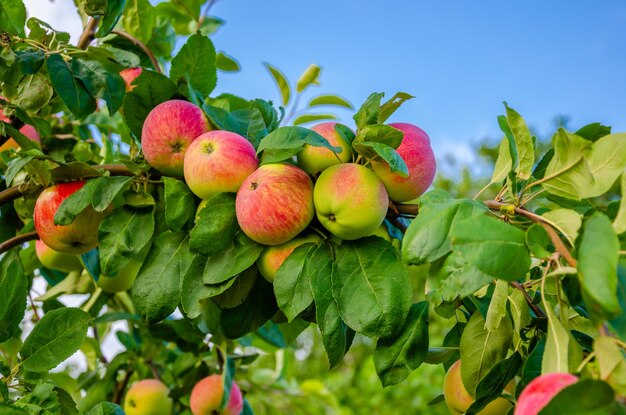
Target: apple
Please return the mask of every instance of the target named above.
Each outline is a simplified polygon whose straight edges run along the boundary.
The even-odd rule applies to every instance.
[[[192,391],[190,397],[190,407],[193,415],[239,415],[243,409],[243,397],[240,389],[235,382],[232,383],[230,395],[228,402],[224,409],[218,413],[224,391],[222,377],[221,375],[211,375],[197,382]]]
[[[387,193],[381,180],[369,169],[361,165],[349,163],[332,166],[322,172],[315,185],[314,192],[314,203],[318,219],[323,226],[334,235],[345,240],[352,240],[371,235],[382,224],[387,212],[389,201]]]
[[[475,399],[470,395],[463,384],[461,376],[461,361],[457,360],[449,369],[444,380],[444,395],[446,404],[453,415],[459,415],[465,413]],[[507,399],[501,398],[497,398],[476,414],[479,415],[505,415],[513,405]],[[512,395],[514,393],[515,381],[513,380],[505,387],[505,391]]]
[[[114,293],[127,290],[131,288],[137,276],[142,264],[143,263],[132,259],[128,265],[123,268],[114,276],[110,276],[100,275],[97,284],[103,291],[110,293]]]
[[[199,136],[211,129],[208,120],[201,109],[192,103],[182,100],[169,100],[158,105],[149,113],[144,122],[142,130],[141,143],[145,159],[150,165],[166,175],[179,177],[183,176],[183,162],[185,153],[190,144]]]
[[[436,173],[436,162],[428,135],[421,129],[414,125],[406,123],[392,123],[391,126],[403,132],[404,137],[400,145],[396,150],[405,162],[409,172],[408,177],[403,177],[397,173],[392,173],[389,166],[386,162],[378,160],[372,160],[372,169],[384,183],[390,198],[395,202],[405,202],[416,198],[424,193],[432,183]]]
[[[105,213],[97,212],[90,206],[76,216],[71,225],[54,225],[54,217],[61,203],[69,196],[83,187],[85,183],[84,181],[74,181],[76,182],[60,183],[52,186],[44,190],[39,196],[35,204],[33,219],[35,228],[41,240],[52,249],[64,253],[78,255],[85,253],[97,246],[98,242],[98,227]]]
[[[40,262],[47,268],[64,272],[80,271],[83,267],[78,256],[64,253],[56,251],[49,247],[41,240],[36,240],[35,247],[36,254]]]
[[[518,399],[514,414],[517,415],[536,415],[563,389],[568,386],[577,382],[579,378],[574,375],[567,373],[551,373],[536,377],[524,388]]]
[[[351,147],[342,136],[335,130],[336,122],[326,122],[315,125],[311,129],[325,138],[331,145],[342,149],[340,153],[335,153],[328,148],[315,146],[305,144],[303,148],[297,155],[297,163],[304,171],[312,175],[316,174],[335,164],[348,163],[352,158]]]
[[[123,78],[126,85],[126,92],[132,91],[137,85],[132,85],[133,81],[140,75],[142,71],[142,67],[132,67],[130,68],[126,68],[122,70],[119,74]]]
[[[254,148],[247,139],[235,133],[219,130],[203,133],[189,145],[184,157],[184,174],[185,180],[192,192],[202,199],[207,199],[218,193],[225,192],[237,192],[244,180],[258,168],[258,159]]]
[[[26,124],[19,129],[20,134],[21,133],[32,141],[39,143],[41,142],[41,138],[36,129],[32,125]],[[0,152],[10,150],[8,149],[13,149],[18,150],[20,147],[17,143],[13,138],[9,138],[5,143],[0,146]]]
[[[262,252],[257,261],[257,266],[262,276],[269,282],[273,282],[277,271],[284,261],[297,247],[306,243],[318,243],[322,238],[316,234],[309,234],[304,236],[299,236],[284,243],[279,245],[266,247]]]
[[[124,411],[126,415],[171,415],[173,408],[173,402],[169,395],[168,387],[160,381],[155,379],[146,379],[134,383],[127,392],[124,403]]]
[[[302,170],[290,164],[263,164],[245,180],[237,193],[235,206],[238,223],[245,234],[253,240],[265,245],[279,245],[288,241],[303,231],[311,221],[314,215],[313,196],[313,185],[310,177]]]

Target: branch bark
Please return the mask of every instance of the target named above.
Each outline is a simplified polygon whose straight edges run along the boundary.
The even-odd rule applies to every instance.
[[[533,300],[523,286],[523,285],[517,282],[510,282],[510,285],[515,288],[521,291],[523,294],[526,301],[529,306],[533,311],[537,317],[542,318],[546,318],[546,315],[540,307],[533,303]]]
[[[1,254],[16,246],[21,245],[22,243],[39,238],[37,232],[30,232],[24,234],[18,235],[5,241],[0,244],[0,254]]]
[[[87,49],[88,47],[95,37],[95,33],[97,28],[98,22],[97,18],[90,17],[77,43],[77,47],[80,49]]]
[[[156,72],[162,73],[160,66],[156,58],[152,52],[144,43],[127,33],[123,31],[119,30],[114,30],[110,32],[124,38],[130,41],[141,49],[149,58],[154,67]]]

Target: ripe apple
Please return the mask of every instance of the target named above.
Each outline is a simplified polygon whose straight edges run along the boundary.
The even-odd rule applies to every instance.
[[[192,103],[182,100],[169,100],[158,105],[149,113],[143,124],[141,142],[145,159],[150,165],[165,175],[183,177],[183,162],[185,153],[190,144],[199,136],[211,129],[208,121],[202,110]]]
[[[126,415],[171,415],[173,408],[173,400],[168,396],[169,391],[166,385],[160,381],[155,379],[144,379],[133,384],[126,394],[124,405],[124,411]]]
[[[186,183],[195,194],[202,199],[207,199],[218,193],[225,192],[237,192],[244,180],[258,168],[258,159],[254,148],[247,139],[237,134],[227,131],[217,130],[202,134],[189,145],[184,157],[184,175]]]
[[[333,165],[321,173],[315,185],[314,192],[314,202],[318,220],[326,229],[339,238],[346,240],[353,240],[372,234],[382,223],[386,215],[389,202],[387,193],[383,184],[377,176],[370,170],[363,166],[352,163]]]
[[[313,197],[313,185],[309,176],[302,170],[295,166],[288,164],[267,164],[260,167],[245,180],[237,193],[236,200],[236,215],[239,224],[244,233],[254,241],[267,245],[279,245],[292,239],[306,228],[314,216]]]
[[[36,254],[40,262],[47,268],[64,272],[80,271],[83,267],[77,255],[72,255],[56,251],[49,247],[41,240],[36,240],[35,247]]]
[[[457,360],[449,369],[444,380],[444,395],[446,404],[453,415],[460,415],[466,412],[475,399],[470,395],[463,384],[461,376],[461,361]],[[480,411],[477,415],[505,415],[513,405],[507,399],[501,398],[497,398]],[[513,380],[506,386],[505,390],[510,394],[514,394],[515,381]]]
[[[352,157],[351,147],[346,141],[335,129],[337,123],[333,122],[326,122],[315,125],[311,129],[325,138],[331,145],[342,149],[340,153],[335,153],[328,148],[315,146],[305,144],[303,148],[297,155],[297,163],[303,170],[312,175],[316,174],[335,164],[348,163]]]
[[[122,70],[119,74],[124,79],[126,86],[126,92],[132,91],[137,85],[132,85],[133,81],[140,75],[142,71],[142,67],[132,67],[130,68],[126,68]]]
[[[221,412],[218,412],[224,391],[222,377],[221,375],[211,375],[197,382],[192,391],[190,397],[190,407],[193,415],[239,415],[243,408],[243,397],[240,389],[234,381],[232,384],[230,395],[227,405]]]
[[[267,246],[262,252],[257,261],[257,266],[262,276],[269,282],[273,282],[277,271],[284,261],[297,247],[306,243],[318,243],[322,238],[316,234],[307,234],[309,235],[299,236],[284,243],[276,246]]]
[[[142,264],[143,263],[132,259],[127,266],[123,268],[114,276],[110,276],[100,275],[97,284],[103,291],[110,293],[114,293],[127,290],[131,288],[137,276]]]
[[[567,373],[551,373],[536,377],[524,388],[517,401],[517,405],[515,409],[515,415],[536,415],[563,389],[568,386],[577,382],[578,378],[574,375]]]
[[[32,141],[39,143],[41,142],[41,138],[36,129],[32,125],[26,124],[19,129],[20,134],[21,133]],[[0,152],[10,150],[8,149],[13,149],[18,150],[20,147],[17,143],[13,138],[9,138],[0,148]]]
[[[430,145],[430,140],[427,134],[417,126],[405,123],[395,123],[389,125],[405,133],[401,144],[396,150],[405,162],[409,172],[409,177],[403,177],[397,173],[392,173],[387,163],[379,160],[372,160],[372,169],[384,183],[390,198],[396,202],[405,202],[416,198],[424,193],[432,183],[436,170],[436,163],[433,151]]]
[[[59,183],[44,190],[37,199],[34,210],[34,225],[40,239],[52,249],[64,253],[78,255],[85,253],[97,246],[98,242],[98,227],[105,213],[98,213],[90,206],[76,216],[72,223],[64,226],[54,224],[54,217],[61,203],[69,196],[83,187],[85,183],[84,180],[66,183]]]

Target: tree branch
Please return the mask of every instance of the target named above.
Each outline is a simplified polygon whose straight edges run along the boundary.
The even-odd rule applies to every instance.
[[[95,33],[97,28],[98,22],[97,18],[90,17],[84,29],[84,30],[79,39],[76,46],[80,49],[87,49],[88,47],[95,37]]]
[[[523,294],[526,301],[529,306],[533,311],[537,317],[542,318],[546,318],[546,315],[540,307],[533,303],[533,300],[525,289],[523,285],[517,282],[510,282],[510,285],[515,288],[521,291]]]
[[[130,41],[142,50],[149,58],[154,67],[156,72],[162,73],[160,66],[156,58],[149,48],[142,42],[129,34],[123,31],[119,30],[112,30],[111,33],[126,39]]]
[[[532,222],[540,224],[546,231],[550,239],[560,256],[563,257],[570,266],[576,268],[577,264],[576,260],[572,255],[569,250],[552,225],[543,217],[520,207],[515,207],[512,205],[500,202],[492,201],[484,201],[486,206],[493,210],[499,210],[502,208],[513,208],[515,214],[526,218],[532,221]]]
[[[18,246],[24,243],[38,238],[37,232],[28,232],[30,233],[21,234],[0,243],[0,254],[1,254],[16,246]]]

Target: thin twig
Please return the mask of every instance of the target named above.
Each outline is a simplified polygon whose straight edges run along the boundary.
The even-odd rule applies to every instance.
[[[515,288],[521,291],[523,294],[526,301],[529,306],[533,311],[537,317],[542,318],[546,318],[546,315],[540,307],[533,303],[533,300],[525,289],[523,285],[517,282],[510,282],[510,285]]]
[[[30,291],[28,293],[28,297],[30,301],[32,310],[33,310],[36,320],[38,321],[40,320],[40,316],[39,315]]]
[[[217,1],[218,0],[209,0],[206,4],[204,10],[203,10],[196,26],[196,30],[200,30],[202,24],[209,12],[212,7]]]
[[[141,49],[149,58],[154,67],[155,71],[159,73],[163,73],[156,58],[150,49],[142,42],[131,35],[123,31],[119,30],[113,30],[110,32],[126,39],[130,41]]]
[[[117,384],[115,392],[113,398],[113,402],[120,405],[123,392],[126,388],[131,377],[133,373],[133,369],[132,368],[127,370],[124,378],[121,383]]]
[[[18,235],[5,241],[0,243],[0,254],[1,254],[16,246],[18,246],[28,241],[34,240],[38,238],[37,232],[31,232],[19,235]]]
[[[77,46],[80,49],[86,49],[94,38],[98,23],[98,19],[91,17],[88,21],[78,41]]]

